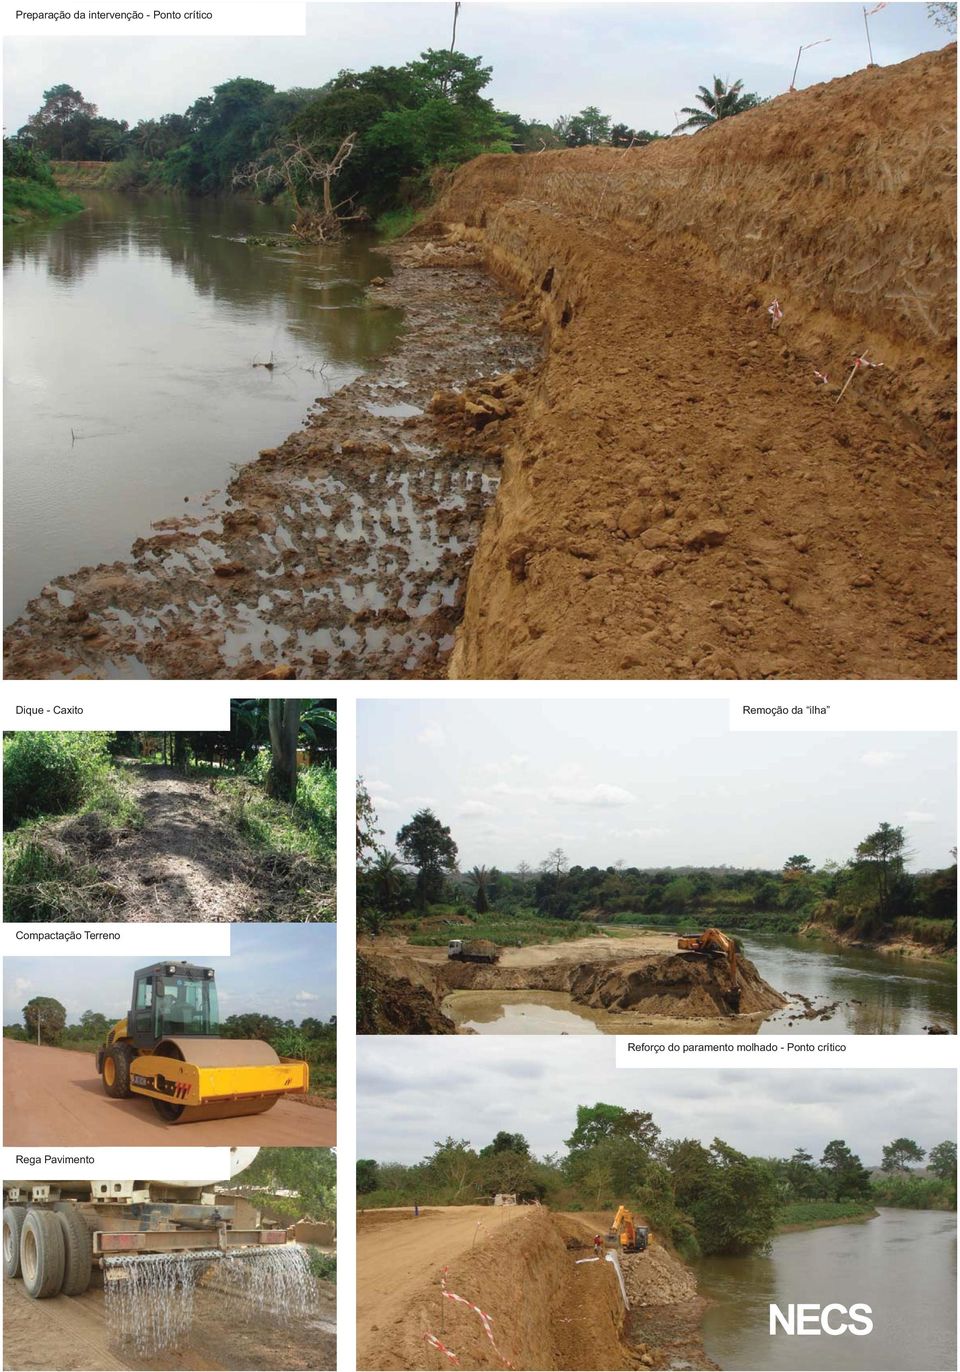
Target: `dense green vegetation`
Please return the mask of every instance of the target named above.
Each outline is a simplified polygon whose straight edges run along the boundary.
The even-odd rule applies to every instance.
[[[686,1258],[712,1254],[738,1255],[762,1250],[781,1226],[869,1214],[875,1204],[897,1203],[886,1199],[897,1184],[927,1181],[900,1171],[877,1182],[843,1140],[828,1142],[818,1163],[802,1148],[786,1159],[750,1157],[717,1138],[707,1147],[696,1139],[666,1140],[649,1112],[600,1103],[577,1107],[575,1128],[565,1142],[566,1153],[535,1158],[522,1134],[501,1130],[490,1143],[478,1149],[468,1140],[448,1137],[418,1164],[410,1165],[360,1159],[357,1164],[357,1187],[360,1207],[479,1203],[500,1192],[516,1193],[520,1200],[539,1200],[559,1210],[614,1210],[624,1202]],[[901,1187],[902,1196],[915,1195],[918,1208],[926,1208],[934,1193],[946,1203],[936,1208],[956,1208],[956,1148],[947,1142],[934,1149],[944,1176],[931,1178],[932,1188]],[[949,1150],[954,1147],[953,1170],[949,1172]]]
[[[75,196],[62,191],[56,186],[49,161],[42,152],[21,141],[3,138],[4,173],[3,178],[3,223],[12,225],[71,214],[83,209],[82,202]]]
[[[291,1223],[304,1219],[334,1223],[336,1219],[336,1158],[332,1150],[313,1148],[265,1148],[260,1149],[253,1163],[238,1176],[232,1187],[252,1202]],[[319,1280],[336,1282],[336,1255],[308,1246],[311,1273]]]
[[[96,869],[96,850],[109,845],[109,835],[141,829],[145,818],[137,799],[139,780],[159,765],[184,778],[210,777],[210,795],[227,802],[219,807],[225,824],[266,860],[275,854],[278,861],[299,857],[332,868],[336,849],[336,717],[334,701],[235,700],[231,705],[231,729],[220,732],[96,732],[20,731],[4,735],[4,916],[6,920],[103,919],[112,902]],[[65,825],[86,818],[90,824]]]
[[[714,924],[739,932],[797,932],[803,929],[873,942],[904,938],[945,953],[956,948],[956,866],[913,874],[905,869],[909,854],[904,829],[883,823],[859,843],[849,861],[815,867],[802,852],[788,856],[779,870],[739,869],[733,867],[641,869],[620,864],[605,868],[571,865],[562,848],[552,850],[535,869],[523,862],[512,873],[480,865],[465,873],[458,869],[458,848],[449,828],[428,809],[421,810],[396,835],[396,852],[384,843],[384,832],[361,780],[357,800],[358,856],[358,918],[362,929],[375,934],[389,922],[409,919],[410,915],[469,918],[476,922],[476,936],[529,943],[537,921],[570,922],[581,933],[600,924],[692,930]],[[412,942],[443,943],[446,930],[422,925],[410,931]]]

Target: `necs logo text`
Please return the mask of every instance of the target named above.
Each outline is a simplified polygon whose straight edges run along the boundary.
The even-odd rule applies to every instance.
[[[826,1335],[837,1336],[847,1333],[857,1336],[863,1336],[873,1332],[872,1309],[864,1303],[856,1303],[848,1307],[837,1303],[823,1305],[812,1303],[787,1304],[785,1313],[775,1304],[769,1305],[769,1335],[774,1336],[781,1332],[790,1335]]]

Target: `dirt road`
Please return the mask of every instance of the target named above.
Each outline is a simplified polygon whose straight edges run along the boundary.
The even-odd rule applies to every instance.
[[[149,1360],[129,1355],[110,1338],[104,1314],[103,1289],[92,1288],[79,1298],[61,1296],[38,1303],[27,1298],[22,1282],[3,1278],[3,1367],[11,1372],[109,1372],[163,1369],[167,1372],[265,1372],[269,1370],[333,1369],[336,1360],[335,1288],[322,1282],[316,1317],[306,1322],[292,1322],[282,1316],[258,1311],[255,1319],[244,1319],[234,1299],[199,1287],[195,1297],[195,1319],[186,1344]]]
[[[332,1146],[336,1143],[336,1106],[314,1106],[283,1099],[265,1114],[229,1119],[201,1121],[187,1126],[163,1123],[147,1098],[112,1099],[105,1095],[91,1054],[4,1040],[4,1145],[26,1147],[61,1146],[213,1146],[217,1145]]]
[[[112,828],[92,812],[47,825],[43,840],[65,848],[72,861],[95,868],[109,908],[108,917],[140,922],[196,920],[223,922],[264,919],[329,918],[335,903],[335,877],[306,856],[257,851],[242,839],[231,816],[229,800],[218,789],[216,778],[190,779],[167,767],[136,764],[126,767],[125,783],[144,816],[142,827]],[[290,915],[296,898],[298,914]],[[304,904],[303,890],[310,892]]]
[[[358,1276],[357,1293],[358,1367],[373,1365],[362,1361],[359,1344],[364,1330],[373,1329],[402,1317],[412,1296],[420,1291],[433,1263],[451,1263],[476,1247],[478,1237],[483,1244],[491,1234],[500,1236],[511,1226],[524,1220],[531,1212],[523,1207],[500,1207],[496,1212],[485,1206],[458,1206],[454,1207],[428,1207],[415,1220],[411,1208],[361,1212],[358,1218],[357,1249]]]

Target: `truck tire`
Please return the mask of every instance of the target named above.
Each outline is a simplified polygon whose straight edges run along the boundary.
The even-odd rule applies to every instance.
[[[25,1206],[11,1205],[3,1209],[3,1268],[6,1275],[11,1278],[20,1276],[20,1236],[27,1211]]]
[[[32,1299],[42,1299],[58,1295],[64,1278],[65,1250],[63,1231],[56,1212],[29,1208],[22,1228],[20,1248],[20,1265],[26,1291]]]
[[[133,1054],[132,1046],[122,1043],[113,1045],[106,1051],[103,1062],[102,1081],[106,1094],[112,1098],[121,1099],[130,1097],[132,1093],[130,1087],[130,1066]]]
[[[55,1212],[63,1233],[65,1255],[62,1293],[69,1296],[76,1296],[84,1293],[90,1285],[93,1265],[93,1252],[92,1235],[81,1214],[74,1208],[68,1207]]]

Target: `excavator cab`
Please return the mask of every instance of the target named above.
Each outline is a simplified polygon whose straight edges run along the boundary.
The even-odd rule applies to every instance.
[[[214,969],[183,962],[159,962],[135,972],[132,1001],[127,1027],[129,1040],[140,1050],[150,1050],[166,1037],[217,1037],[219,1033],[219,1014]]]

